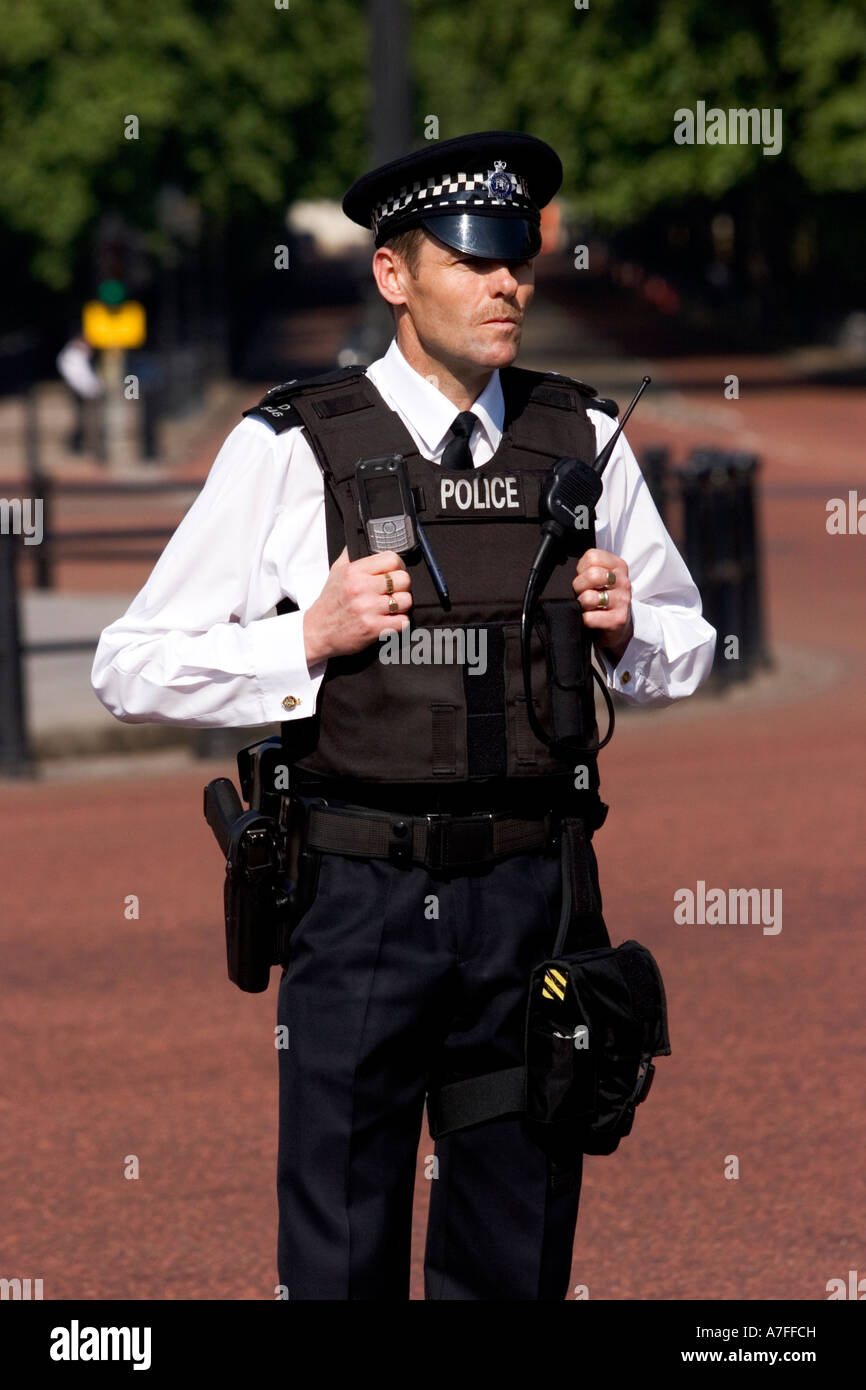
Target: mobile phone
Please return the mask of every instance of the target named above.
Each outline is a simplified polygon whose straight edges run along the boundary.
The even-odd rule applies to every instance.
[[[355,473],[360,513],[369,547],[373,554],[390,550],[399,553],[409,552],[418,545],[417,521],[414,502],[403,456],[397,453],[358,460]]]

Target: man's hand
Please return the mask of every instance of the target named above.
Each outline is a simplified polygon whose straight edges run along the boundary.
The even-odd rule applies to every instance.
[[[631,613],[631,586],[628,574],[628,564],[620,557],[601,549],[590,549],[582,555],[577,565],[573,587],[583,611],[583,620],[586,627],[598,630],[593,640],[602,648],[615,666],[624,653],[633,634],[633,625]]]
[[[353,654],[367,647],[386,630],[401,632],[409,623],[407,613],[412,604],[410,588],[411,580],[401,556],[394,552],[382,552],[350,562],[345,547],[332,565],[327,580],[318,598],[303,615],[303,629],[306,657],[309,666],[332,656]],[[389,612],[388,574],[393,584],[393,595],[398,611],[393,614]]]

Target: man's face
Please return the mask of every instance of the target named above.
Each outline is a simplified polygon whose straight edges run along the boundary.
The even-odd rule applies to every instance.
[[[413,279],[402,261],[400,279],[405,303],[421,348],[428,356],[457,369],[470,364],[492,370],[510,365],[518,354],[524,316],[534,292],[534,267],[532,261],[504,262],[476,257],[453,249],[425,232],[420,254],[417,279]]]

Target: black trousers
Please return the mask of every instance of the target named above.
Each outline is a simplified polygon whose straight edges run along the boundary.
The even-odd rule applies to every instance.
[[[513,856],[488,869],[454,876],[431,875],[421,867],[399,868],[384,860],[322,855],[317,895],[293,932],[289,964],[279,983],[278,1022],[288,1030],[288,1046],[279,1049],[278,1262],[280,1280],[292,1300],[408,1300],[410,1245],[416,1162],[428,1079],[455,1080],[522,1063],[528,980],[533,966],[551,953],[559,919],[561,885],[559,856],[536,853]],[[424,1162],[424,1175],[431,1185],[424,1271],[426,1299],[561,1301],[567,1294],[579,1197],[580,1169],[572,1192],[551,1194],[547,1160],[516,1117],[488,1122],[442,1138]],[[589,846],[593,882],[598,883],[594,854]]]

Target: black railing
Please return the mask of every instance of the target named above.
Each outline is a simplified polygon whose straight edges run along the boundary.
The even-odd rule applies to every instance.
[[[157,553],[152,546],[148,551],[130,551],[127,546],[113,550],[105,547],[105,542],[167,541],[175,531],[177,523],[168,526],[61,529],[54,529],[54,519],[57,497],[98,497],[114,495],[132,498],[160,493],[198,491],[202,484],[197,480],[161,480],[131,481],[123,480],[67,481],[39,472],[31,473],[26,483],[26,495],[42,504],[42,538],[40,544],[25,547],[25,554],[32,555],[37,589],[48,590],[54,588],[54,573],[58,547],[66,558],[121,561],[155,557]],[[21,494],[21,483],[0,480],[0,495],[6,498]],[[98,546],[93,550],[84,550],[84,546]]]
[[[58,553],[65,559],[85,558],[89,561],[154,560],[162,546],[130,550],[129,542],[167,542],[177,526],[55,529],[53,523],[56,498],[119,495],[127,498],[176,491],[198,491],[202,483],[196,480],[152,480],[137,482],[117,480],[65,481],[31,470],[25,487],[29,497],[42,503],[40,544],[25,545],[21,536],[0,533],[0,774],[8,776],[32,776],[34,761],[28,725],[24,664],[25,656],[63,654],[94,650],[97,638],[64,638],[48,641],[24,642],[21,635],[18,565],[21,553],[33,560],[37,589],[52,590]],[[0,494],[6,499],[22,496],[20,483],[0,480]],[[105,542],[125,542],[123,548],[113,549]]]

